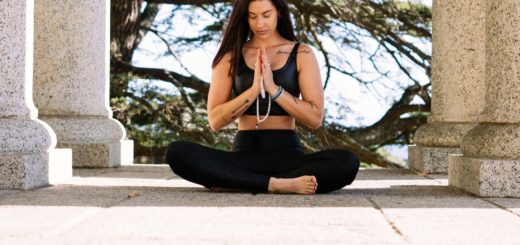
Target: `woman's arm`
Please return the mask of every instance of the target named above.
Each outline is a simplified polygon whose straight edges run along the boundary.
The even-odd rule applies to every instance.
[[[312,128],[319,128],[322,123],[324,112],[324,98],[319,67],[317,60],[311,48],[304,44],[301,44],[298,48],[297,63],[299,74],[298,78],[302,99],[297,98],[285,91],[274,101],[283,108],[286,112],[295,117],[295,119],[307,125]],[[263,77],[265,82],[271,76],[270,85],[266,84],[266,90],[272,97],[277,91],[279,87],[272,82],[272,75],[267,75]],[[264,66],[264,71],[268,69],[270,70],[264,74],[271,73],[270,67]],[[266,60],[267,56],[263,53],[262,59]]]
[[[232,87],[232,79],[229,72],[231,56],[228,52],[217,65],[213,68],[210,87],[208,95],[208,102],[207,107],[208,115],[208,119],[210,126],[213,131],[217,131],[231,123],[243,114],[247,109],[256,99],[260,92],[259,78],[260,74],[259,66],[255,70],[253,85],[234,99],[230,100],[230,98]],[[260,56],[258,53],[257,58],[257,64],[260,64]]]

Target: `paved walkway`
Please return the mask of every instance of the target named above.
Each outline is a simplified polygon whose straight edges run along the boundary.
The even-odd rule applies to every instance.
[[[362,169],[353,185],[329,194],[310,196],[237,193],[213,193],[202,187],[183,180],[172,174],[167,166],[132,165],[114,169],[75,169],[73,178],[62,184],[30,191],[18,191],[0,190],[0,244],[247,244],[520,244],[520,199],[502,198],[482,198],[448,187],[446,175],[418,176],[406,170]]]

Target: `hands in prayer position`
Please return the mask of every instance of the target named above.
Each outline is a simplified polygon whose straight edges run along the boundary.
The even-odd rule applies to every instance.
[[[255,65],[255,69],[253,81],[253,88],[257,94],[257,95],[261,93],[261,86],[263,81],[263,88],[272,96],[277,90],[276,84],[274,82],[273,75],[269,59],[266,52],[265,48],[257,49],[257,55]]]

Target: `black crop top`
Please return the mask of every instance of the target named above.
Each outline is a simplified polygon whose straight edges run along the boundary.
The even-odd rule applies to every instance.
[[[296,60],[296,56],[299,43],[296,43],[293,48],[288,58],[286,63],[282,68],[272,71],[273,73],[274,83],[284,88],[284,93],[288,92],[297,98],[299,98],[300,94],[298,79],[298,74]],[[252,86],[254,71],[248,67],[242,55],[237,72],[237,74],[233,80],[233,92],[234,96],[237,96]],[[288,115],[288,113],[280,106],[276,103],[272,101],[271,106],[270,115]],[[266,95],[265,100],[260,97],[259,110],[259,115],[265,115],[267,111],[269,96]],[[243,113],[249,115],[256,115],[256,101]]]

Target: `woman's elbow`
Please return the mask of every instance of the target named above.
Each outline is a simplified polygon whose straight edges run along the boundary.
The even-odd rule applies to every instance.
[[[321,127],[322,123],[322,118],[315,118],[310,120],[306,123],[305,124],[312,129],[319,129],[317,128]]]
[[[209,111],[208,116],[208,123],[210,128],[212,132],[216,132],[220,130],[221,128],[218,124],[216,119],[215,118],[214,113],[211,112],[213,111]]]
[[[313,122],[313,123],[309,125],[312,129],[317,129],[321,127],[322,123],[321,119],[320,121]]]
[[[214,119],[213,121],[210,116],[208,119],[208,120],[210,128],[212,132],[218,132],[222,127],[216,123]]]
[[[216,125],[210,124],[210,128],[212,132],[218,132],[219,130],[220,129],[215,126]]]
[[[321,127],[322,126],[323,118],[323,114],[318,115],[313,121],[312,119],[312,122],[308,125],[313,129],[317,129]]]

